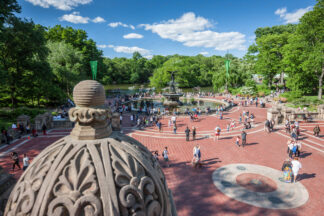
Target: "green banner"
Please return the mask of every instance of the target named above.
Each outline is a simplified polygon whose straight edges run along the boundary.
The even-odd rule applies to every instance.
[[[97,72],[97,68],[98,62],[96,61],[90,61],[91,70],[92,72],[93,80],[96,80]]]
[[[225,60],[225,61],[226,75],[229,76],[230,64],[230,60]]]

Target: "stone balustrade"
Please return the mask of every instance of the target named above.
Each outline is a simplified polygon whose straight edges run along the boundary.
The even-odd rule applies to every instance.
[[[320,105],[318,108],[318,112],[301,111],[293,108],[286,107],[282,105],[277,105],[267,110],[267,119],[270,120],[274,120],[276,124],[281,124],[285,122],[286,120],[293,121],[297,120],[298,121],[310,120],[319,119],[324,119],[324,105]]]

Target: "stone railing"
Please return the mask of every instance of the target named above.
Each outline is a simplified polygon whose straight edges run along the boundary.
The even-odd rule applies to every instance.
[[[72,122],[68,119],[63,119],[61,120],[53,120],[51,124],[52,127],[50,128],[56,128],[69,129],[73,127],[73,122]]]
[[[274,120],[276,124],[281,124],[285,122],[286,120],[293,121],[297,120],[298,121],[307,121],[317,119],[324,119],[324,105],[320,105],[318,108],[318,112],[301,111],[294,108],[289,108],[282,105],[277,105],[267,110],[267,119],[270,120]]]

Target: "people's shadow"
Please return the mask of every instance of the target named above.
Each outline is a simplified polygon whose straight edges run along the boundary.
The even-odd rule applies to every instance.
[[[312,174],[304,173],[299,175],[298,176],[298,180],[300,181],[305,179],[314,178],[316,177],[316,173],[310,173]]]
[[[255,145],[260,144],[256,142],[252,142],[254,143],[247,143],[243,146]]]
[[[211,158],[213,159],[202,160],[201,163],[202,167],[207,168],[211,167],[209,166],[212,165],[223,161],[219,160],[216,160],[219,158]]]
[[[310,152],[308,152],[302,151],[299,156],[301,158],[305,158],[313,154]]]

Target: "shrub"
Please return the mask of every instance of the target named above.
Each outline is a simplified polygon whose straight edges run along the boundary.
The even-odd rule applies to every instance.
[[[241,93],[244,95],[251,95],[255,94],[255,92],[253,88],[254,87],[250,87],[244,86],[243,88],[242,86]]]

